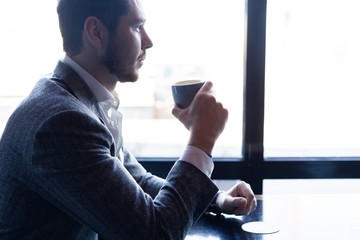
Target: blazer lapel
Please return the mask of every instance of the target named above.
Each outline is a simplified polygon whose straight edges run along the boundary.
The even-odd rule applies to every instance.
[[[82,78],[70,67],[63,62],[59,61],[54,71],[52,79],[57,82],[65,88],[95,114],[104,125],[106,125],[104,121],[105,117],[102,112],[96,98]],[[112,144],[110,150],[112,156],[115,156],[115,150],[114,139]]]
[[[96,98],[87,85],[79,75],[70,67],[63,62],[59,61],[54,71],[53,79],[61,84],[65,84],[74,96],[78,99],[100,118],[100,120],[104,123],[103,119],[105,118],[101,110]]]

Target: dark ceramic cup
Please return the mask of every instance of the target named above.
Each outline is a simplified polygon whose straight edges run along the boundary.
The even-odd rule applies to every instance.
[[[174,83],[171,88],[172,88],[172,92],[173,98],[175,103],[178,107],[183,109],[188,107],[190,105],[194,98],[196,94],[204,84],[204,81],[198,80],[184,80],[186,81],[182,81]]]

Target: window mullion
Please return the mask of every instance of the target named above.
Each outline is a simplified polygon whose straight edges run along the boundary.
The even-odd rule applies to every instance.
[[[244,159],[248,168],[248,175],[246,180],[251,184],[256,193],[262,193],[262,185],[263,175],[262,171],[263,159],[263,144],[264,122],[264,88],[265,82],[264,78],[265,74],[265,56],[266,22],[266,0],[247,0],[247,5],[246,24],[245,59],[244,100],[244,110],[243,127],[244,131],[243,140],[243,153]]]

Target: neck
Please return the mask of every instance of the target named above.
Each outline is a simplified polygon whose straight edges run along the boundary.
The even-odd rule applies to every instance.
[[[80,65],[88,72],[101,84],[110,92],[114,92],[118,79],[115,75],[109,73],[108,69],[102,64],[98,61],[94,61],[95,57],[91,56],[85,56],[81,54],[74,56],[69,56]]]

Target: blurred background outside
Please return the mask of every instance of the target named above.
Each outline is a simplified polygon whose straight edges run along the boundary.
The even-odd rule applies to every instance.
[[[357,27],[360,19],[357,0],[267,0],[267,39],[266,46],[264,151],[265,157],[317,157],[360,156],[360,111],[358,105],[360,98],[359,90],[360,84],[360,32]],[[172,101],[170,86],[172,82],[185,79],[200,79],[213,81],[216,95],[230,111],[228,124],[213,153],[214,157],[231,157],[241,159],[242,131],[244,49],[246,32],[246,0],[225,0],[221,1],[207,0],[143,0],[143,5],[147,18],[145,27],[155,46],[149,50],[137,84],[118,84],[122,111],[124,115],[124,140],[137,157],[178,157],[187,141],[188,131],[171,115]],[[12,111],[29,92],[41,76],[52,71],[58,60],[63,56],[61,39],[58,27],[56,11],[56,0],[13,1],[1,1],[0,6],[0,15],[2,34],[0,40],[0,135]]]

